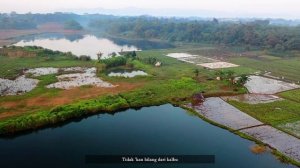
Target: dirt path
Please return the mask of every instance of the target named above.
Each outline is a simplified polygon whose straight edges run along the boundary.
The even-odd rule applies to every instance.
[[[186,105],[186,107],[190,108],[197,112],[204,117],[219,124],[223,125],[234,130],[239,130],[244,133],[266,144],[300,163],[300,139],[299,139],[281,131],[274,128],[270,126],[265,125],[261,122],[257,120],[245,113],[232,106],[220,98],[216,97],[211,98],[207,98],[205,102],[201,105],[196,106],[192,106],[191,104]]]

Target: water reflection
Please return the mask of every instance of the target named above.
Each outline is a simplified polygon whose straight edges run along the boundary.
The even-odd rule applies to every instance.
[[[108,39],[104,38],[98,38],[92,35],[84,35],[83,38],[77,39],[75,38],[81,37],[79,36],[74,36],[74,39],[76,39],[72,41],[66,38],[56,38],[58,37],[50,38],[37,38],[33,40],[22,40],[13,45],[20,46],[39,46],[50,49],[54,50],[58,50],[63,52],[67,52],[71,51],[74,54],[79,56],[80,55],[87,55],[91,56],[92,59],[97,59],[96,53],[101,52],[102,52],[104,56],[108,56],[109,54],[113,52],[128,51],[136,51],[139,49],[138,48],[132,45],[119,45]]]
[[[97,53],[102,52],[104,57],[106,57],[110,54],[114,52],[119,53],[117,52],[124,51],[134,51],[152,49],[157,49],[170,48],[175,47],[169,43],[152,41],[142,40],[137,40],[114,38],[105,38],[102,36],[74,34],[47,33],[44,34],[34,35],[23,37],[16,43],[13,45],[20,46],[31,46],[35,45],[54,50],[58,50],[63,52],[67,52],[71,51],[74,54],[78,56],[83,55],[89,55],[93,59],[97,59]]]

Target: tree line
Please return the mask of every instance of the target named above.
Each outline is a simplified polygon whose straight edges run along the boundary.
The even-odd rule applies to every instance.
[[[160,39],[175,42],[207,43],[231,45],[239,45],[248,47],[253,46],[270,49],[283,50],[300,50],[300,26],[282,26],[270,25],[268,20],[256,20],[249,22],[221,22],[217,19],[207,20],[196,20],[172,18],[160,18],[141,16],[143,17],[123,17],[107,20],[93,20],[89,25],[94,28],[102,28],[106,26],[105,31],[111,34],[124,36],[132,38]]]

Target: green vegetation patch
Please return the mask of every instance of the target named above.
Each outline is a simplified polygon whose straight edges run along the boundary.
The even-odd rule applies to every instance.
[[[158,82],[154,84],[149,85],[142,89],[122,94],[121,95],[127,100],[131,107],[139,107],[143,106],[156,105],[166,103],[172,99],[173,98],[184,98],[189,96],[193,94],[194,93],[202,91],[206,88],[206,84],[199,84],[194,80],[190,78],[182,78],[178,80],[171,80]]]
[[[126,100],[116,94],[115,96],[108,96],[93,100],[89,100],[69,105],[57,107],[51,110],[41,111],[36,113],[32,113],[13,118],[5,120],[0,122],[0,134],[11,133],[15,132],[29,129],[33,129],[52,124],[68,120],[74,118],[83,116],[94,113],[103,111],[104,112],[110,112],[118,110],[124,108],[128,108],[129,106]]]
[[[269,124],[273,126],[277,126],[279,124],[300,120],[300,113],[299,108],[300,110],[300,104],[296,102],[288,100],[284,100],[282,101],[278,101],[270,103],[262,104],[250,104],[234,101],[230,101],[228,102],[242,111],[267,124]]]
[[[300,81],[300,73],[298,73],[300,70],[300,62],[299,58],[295,58],[281,59],[271,61],[269,60],[261,60],[252,58],[244,57],[238,57],[234,58],[229,59],[231,62],[239,65],[242,66],[263,71],[268,71],[272,73],[270,74],[276,76],[280,77],[283,76],[287,79],[295,82]]]
[[[298,90],[293,90],[280,93],[279,95],[284,98],[290,100],[300,103],[300,89],[296,89]]]

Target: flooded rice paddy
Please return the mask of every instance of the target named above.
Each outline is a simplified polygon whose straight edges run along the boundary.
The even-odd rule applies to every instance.
[[[259,76],[250,76],[249,79],[245,85],[245,86],[248,90],[250,93],[259,94],[274,94],[285,91],[295,89],[300,88],[300,86],[295,84],[289,83],[282,81],[268,78]]]
[[[234,64],[217,60],[215,59],[210,58],[198,55],[193,55],[186,53],[170,53],[166,55],[166,56],[178,59],[178,60],[194,64],[207,68],[212,69],[230,68],[231,67],[238,67],[239,65]]]
[[[23,75],[19,77],[14,80],[4,79],[0,78],[0,96],[11,95],[18,95],[23,94],[32,90],[37,87],[39,81],[37,79],[33,79],[25,76],[32,75],[33,77],[37,77],[45,75],[63,73],[67,74],[57,75],[58,82],[45,86],[48,88],[71,89],[71,88],[83,86],[88,85],[92,85],[92,86],[109,88],[115,86],[111,84],[100,79],[96,74],[96,68],[68,67],[70,68],[56,68],[48,67],[46,68],[37,68],[25,70]]]

